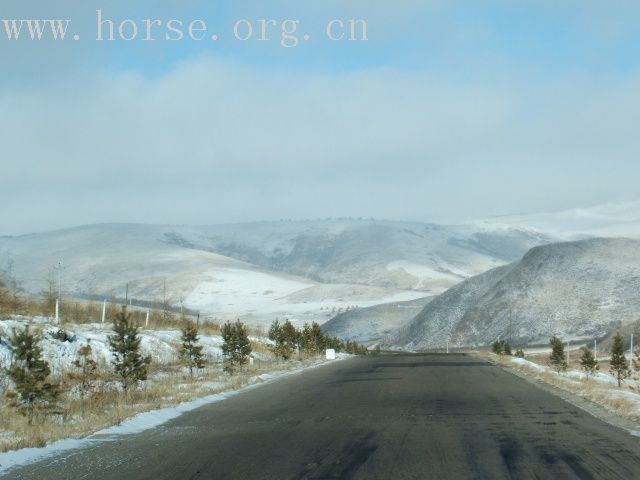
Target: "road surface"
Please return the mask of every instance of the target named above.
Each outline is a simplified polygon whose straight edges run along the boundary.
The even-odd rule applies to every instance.
[[[75,480],[264,479],[530,479],[640,479],[640,439],[611,426],[526,381],[474,357],[462,355],[420,355],[400,354],[353,358],[285,378],[184,415],[155,429],[45,460],[7,475],[11,479]]]

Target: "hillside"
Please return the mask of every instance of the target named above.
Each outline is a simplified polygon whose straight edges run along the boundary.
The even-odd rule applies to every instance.
[[[550,335],[557,334],[566,339],[588,339],[605,335],[615,329],[637,320],[640,315],[640,241],[621,239],[591,239],[581,241],[560,243],[533,248],[518,262],[492,270],[455,286],[429,303],[408,325],[397,332],[385,342],[398,347],[415,350],[442,347],[448,341],[455,346],[486,345],[499,338],[508,338],[515,344],[546,343]]]
[[[137,300],[160,301],[167,295],[173,303],[199,310],[206,316],[220,320],[240,318],[255,325],[263,325],[277,316],[291,318],[295,321],[326,321],[334,309],[410,300],[438,293],[468,277],[516,259],[532,246],[548,242],[548,237],[513,228],[484,229],[370,220],[326,220],[302,222],[273,222],[195,227],[124,224],[93,225],[39,234],[0,238],[0,273],[15,278],[27,292],[37,293],[48,288],[47,277],[56,282],[60,277],[63,296],[122,296],[128,282],[130,296]]]
[[[342,312],[332,318],[321,327],[328,335],[365,344],[374,344],[380,341],[396,330],[409,322],[431,301],[432,297],[426,297],[410,301],[389,303]]]
[[[505,215],[486,219],[471,223],[477,227],[496,228],[502,227],[520,229],[524,228],[552,235],[567,241],[598,237],[603,238],[613,238],[622,237],[636,239],[640,239],[640,201],[629,201],[625,202],[609,203],[587,207],[576,208],[554,212]]]

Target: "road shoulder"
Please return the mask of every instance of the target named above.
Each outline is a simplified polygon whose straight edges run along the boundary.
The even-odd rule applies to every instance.
[[[514,375],[536,386],[544,391],[554,395],[575,406],[610,425],[621,429],[634,436],[640,437],[640,423],[634,421],[606,408],[606,407],[560,387],[547,383],[543,379],[529,375],[507,364],[497,361],[489,356],[474,352],[473,355],[489,362],[499,367],[506,372]]]

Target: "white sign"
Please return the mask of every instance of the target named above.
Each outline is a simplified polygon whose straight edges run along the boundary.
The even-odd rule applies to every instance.
[[[327,349],[326,352],[326,359],[330,360],[334,360],[336,357],[336,353],[334,349]]]

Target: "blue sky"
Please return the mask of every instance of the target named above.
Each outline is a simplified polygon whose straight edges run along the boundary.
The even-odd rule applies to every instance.
[[[546,211],[637,198],[639,140],[635,127],[639,119],[640,8],[634,2],[566,1],[430,1],[378,2],[361,0],[312,2],[274,1],[63,1],[52,3],[8,0],[0,8],[0,18],[70,18],[80,42],[10,42],[0,37],[0,110],[11,113],[0,119],[0,134],[4,148],[0,234],[13,234],[79,224],[112,221],[204,223],[352,215],[448,222],[523,211]],[[95,9],[112,19],[204,19],[221,38],[218,42],[95,42]],[[233,22],[242,19],[296,18],[312,39],[291,50],[273,42],[240,42],[231,38]],[[334,43],[322,38],[326,23],[333,18],[366,18],[369,42]]]

